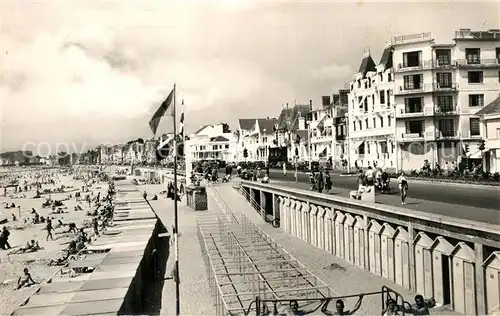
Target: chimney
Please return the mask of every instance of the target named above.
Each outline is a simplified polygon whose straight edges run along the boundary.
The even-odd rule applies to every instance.
[[[345,106],[348,105],[348,99],[349,89],[340,89],[339,92],[339,103],[341,106]]]
[[[322,106],[326,106],[330,105],[331,102],[330,97],[331,96],[322,96]]]
[[[333,94],[333,103],[334,105],[338,103],[339,101],[339,94]]]
[[[309,100],[309,104],[311,109],[312,109],[312,100]]]

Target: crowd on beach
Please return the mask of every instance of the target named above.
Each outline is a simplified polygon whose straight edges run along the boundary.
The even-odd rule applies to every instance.
[[[30,287],[47,279],[53,273],[64,268],[71,260],[76,260],[83,249],[101,234],[102,229],[112,223],[114,206],[113,199],[115,193],[113,184],[104,173],[94,170],[67,168],[24,172],[20,171],[4,172],[0,174],[0,222],[2,226],[0,234],[0,270],[8,264],[10,269],[18,271],[0,272],[0,295],[17,302],[23,299],[25,295],[15,294],[16,290]],[[1,315],[5,313],[11,306],[0,308]],[[14,274],[19,274],[16,279]]]

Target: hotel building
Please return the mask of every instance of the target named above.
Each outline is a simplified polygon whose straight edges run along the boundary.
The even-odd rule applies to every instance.
[[[496,30],[481,32],[474,32],[469,29],[463,29],[455,32],[454,44],[436,44],[429,32],[392,38],[394,66],[394,93],[396,108],[397,168],[404,170],[420,169],[426,160],[434,167],[438,164],[442,167],[452,162],[459,162],[466,157],[468,162],[481,161],[481,152],[478,147],[481,137],[479,116],[475,115],[482,107],[497,98],[500,87],[499,79],[500,31]]]
[[[228,125],[222,123],[212,125],[205,125],[196,131],[194,134],[190,135],[190,139],[186,141],[187,148],[186,155],[189,155],[191,161],[220,160],[227,162],[235,162],[237,159],[237,137],[229,129]]]
[[[396,159],[394,131],[394,99],[393,92],[394,86],[393,67],[393,51],[391,46],[384,49],[380,62],[376,64],[369,52],[365,54],[358,71],[350,84],[348,118],[349,142],[349,157],[348,162],[350,167],[381,167],[390,170],[396,167]]]

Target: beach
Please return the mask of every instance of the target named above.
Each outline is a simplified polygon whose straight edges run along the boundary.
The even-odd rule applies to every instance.
[[[13,249],[7,250],[0,249],[0,296],[2,300],[0,307],[0,315],[5,315],[10,313],[32,294],[37,286],[24,287],[19,290],[15,290],[18,278],[22,275],[24,268],[28,268],[34,281],[38,283],[42,282],[58,271],[61,267],[49,265],[50,260],[61,257],[62,251],[67,248],[69,242],[76,236],[76,232],[68,233],[68,225],[58,227],[59,220],[64,224],[75,223],[78,230],[83,226],[84,222],[90,218],[86,214],[90,209],[89,203],[84,201],[84,196],[91,193],[94,198],[100,190],[103,197],[107,189],[107,185],[98,183],[93,185],[87,193],[81,193],[81,202],[76,202],[75,193],[81,191],[84,181],[73,179],[74,175],[67,172],[62,174],[51,171],[54,184],[43,184],[43,189],[53,189],[64,185],[66,193],[58,193],[42,194],[40,198],[33,198],[36,194],[36,189],[15,193],[14,188],[9,188],[5,197],[3,187],[0,192],[0,220],[7,218],[7,222],[1,225],[6,227],[11,232],[8,241]],[[53,234],[54,240],[46,240],[47,234],[46,223],[33,224],[33,218],[32,209],[35,209],[39,216],[44,218],[51,217],[54,229]],[[49,197],[53,200],[63,200],[62,213],[54,214],[52,208],[42,208],[42,204]],[[31,240],[38,242],[41,249],[35,252],[30,253],[12,254],[13,251],[25,246]],[[88,227],[85,231],[91,238],[94,230]],[[5,209],[6,204],[15,204],[15,208]],[[35,173],[32,171],[19,173],[25,176]],[[83,210],[75,211],[75,205],[80,205]],[[14,215],[17,220],[12,220]],[[20,182],[22,187],[22,178]]]

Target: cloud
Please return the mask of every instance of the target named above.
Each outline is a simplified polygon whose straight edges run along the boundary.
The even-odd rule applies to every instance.
[[[350,76],[354,74],[352,67],[348,65],[341,65],[334,64],[326,66],[320,68],[313,71],[313,76],[314,78],[323,79],[340,79],[344,80]]]

